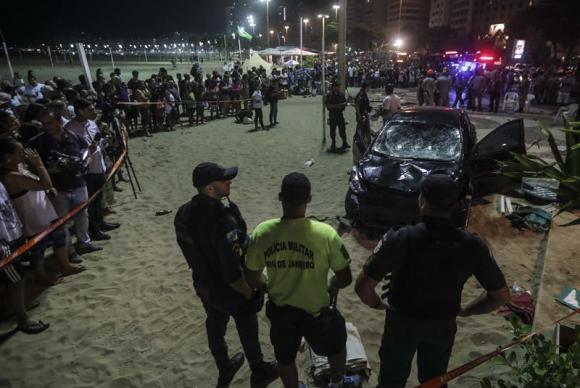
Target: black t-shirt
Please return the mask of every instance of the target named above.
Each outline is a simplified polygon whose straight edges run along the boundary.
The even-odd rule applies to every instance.
[[[380,282],[387,274],[392,273],[388,302],[392,308],[416,318],[435,319],[453,319],[459,311],[463,286],[473,274],[486,291],[496,291],[506,286],[506,281],[491,252],[481,238],[436,219],[425,218],[425,222],[414,226],[408,226],[397,230],[393,229],[383,236],[364,268],[365,274],[375,280]]]

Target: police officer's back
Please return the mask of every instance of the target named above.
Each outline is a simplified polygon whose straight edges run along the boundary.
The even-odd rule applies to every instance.
[[[264,386],[278,378],[275,364],[264,362],[258,336],[257,312],[263,307],[263,295],[249,287],[244,277],[244,253],[247,237],[246,225],[237,206],[231,202],[226,208],[221,200],[229,197],[231,181],[239,172],[236,167],[226,169],[214,163],[202,163],[195,168],[193,174],[193,183],[199,193],[189,202],[180,207],[175,218],[175,227],[178,243],[192,271],[193,285],[202,302],[207,316],[206,325],[209,347],[219,369],[218,387],[228,387],[234,376],[244,362],[244,353],[238,353],[230,359],[225,338],[225,334],[230,316],[236,321],[236,325],[245,354],[250,364],[252,385]]]
[[[381,364],[378,387],[404,387],[410,371],[414,354],[418,352],[418,378],[421,383],[446,372],[456,331],[456,317],[488,313],[498,308],[509,300],[509,292],[503,275],[486,244],[478,237],[454,226],[450,216],[459,199],[459,190],[453,179],[445,175],[434,174],[423,180],[419,202],[423,223],[391,230],[382,238],[357,279],[356,292],[364,303],[373,308],[387,310],[385,330],[380,351]],[[461,294],[465,283],[473,274],[486,292],[462,309]],[[375,291],[375,287],[387,274],[391,274],[390,290],[385,305]]]

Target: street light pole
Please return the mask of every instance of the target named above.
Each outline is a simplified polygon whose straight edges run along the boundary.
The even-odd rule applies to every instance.
[[[318,15],[318,18],[322,19],[322,38],[321,61],[322,78],[321,81],[322,103],[322,122],[323,140],[323,144],[327,143],[326,142],[326,133],[325,129],[326,125],[326,110],[325,106],[326,88],[326,71],[325,66],[326,68],[325,57],[325,20],[330,16],[326,15]]]
[[[307,28],[306,27],[309,22],[309,19],[301,17],[300,20],[300,42],[301,54],[300,56],[301,66],[303,66],[303,53],[302,55],[303,49],[303,28]]]
[[[303,63],[303,57],[302,53],[303,49],[303,17],[300,17],[300,64],[302,67]]]
[[[266,31],[270,31],[270,27],[269,8],[269,4],[270,0],[261,0],[261,1],[266,3]],[[269,48],[270,46],[270,37],[267,33],[267,44]]]
[[[338,21],[339,21],[339,27],[338,48],[337,52],[338,58],[338,63],[339,81],[341,85],[341,92],[345,94],[346,86],[346,47],[347,25],[347,0],[340,0],[339,6],[341,10]]]
[[[0,36],[2,40],[2,43],[6,58],[10,74],[11,79],[13,80],[14,78],[14,72],[10,58],[7,45],[3,34],[1,28],[0,30]]]

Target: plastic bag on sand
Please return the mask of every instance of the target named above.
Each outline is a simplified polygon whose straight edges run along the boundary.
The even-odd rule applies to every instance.
[[[346,345],[347,351],[346,374],[351,375],[358,374],[366,380],[370,377],[371,369],[364,347],[357,328],[351,323],[347,321],[346,325],[347,335],[347,341]],[[330,382],[330,366],[327,357],[318,355],[309,347],[310,361],[310,366],[309,375],[314,384],[324,384]]]

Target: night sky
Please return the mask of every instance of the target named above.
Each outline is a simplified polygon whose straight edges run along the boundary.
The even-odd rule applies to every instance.
[[[196,32],[222,32],[225,28],[225,7],[229,0],[99,0],[91,2],[76,0],[31,1],[21,0],[3,1],[2,8],[2,19],[0,26],[9,42],[28,43],[36,43],[66,37],[80,37],[83,31],[87,37],[121,38],[132,39],[171,36],[175,31]],[[314,8],[332,4],[333,0],[305,0],[301,1]],[[285,3],[290,7],[300,0],[272,0],[272,5]],[[257,11],[264,6],[257,0],[246,0],[250,3],[255,2]]]

